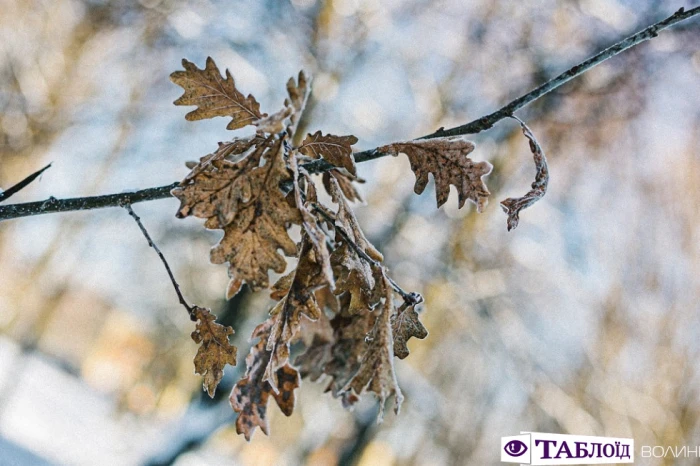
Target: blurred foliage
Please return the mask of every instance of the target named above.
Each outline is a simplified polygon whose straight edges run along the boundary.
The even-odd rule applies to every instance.
[[[427,296],[423,320],[430,333],[426,340],[408,342],[412,356],[396,366],[406,400],[401,414],[374,425],[376,406],[368,399],[348,414],[316,384],[303,384],[298,411],[290,418],[273,415],[270,438],[258,434],[249,445],[235,434],[226,395],[210,404],[200,397],[201,379],[193,374],[192,324],[175,299],[163,269],[126,213],[118,209],[26,218],[0,225],[0,435],[59,464],[94,464],[108,454],[115,464],[253,464],[496,464],[498,439],[522,430],[633,437],[638,445],[697,445],[700,441],[697,364],[700,290],[700,115],[698,21],[674,28],[600,66],[520,112],[547,152],[552,176],[547,197],[524,213],[518,230],[509,234],[496,201],[478,215],[470,206],[458,211],[455,199],[436,211],[431,187],[422,197],[412,194],[414,180],[404,156],[359,165],[367,206],[357,210],[370,240],[382,250],[398,282]],[[55,165],[12,202],[92,194],[166,184],[185,175],[184,162],[212,152],[211,141],[230,138],[218,122],[187,123],[172,102],[180,94],[167,78],[185,56],[200,64],[208,54],[233,72],[241,89],[255,94],[266,108],[282,99],[284,88],[276,85],[304,68],[314,75],[314,93],[301,126],[358,136],[360,149],[403,140],[478,117],[625,35],[670,13],[666,2],[625,0],[459,1],[294,0],[288,2],[0,0],[0,186],[6,187],[51,161]],[[225,305],[226,270],[208,263],[208,250],[218,234],[203,231],[199,220],[177,221],[175,199],[139,205],[137,211],[169,260],[189,300],[211,308],[236,331],[235,341],[244,355],[249,334],[271,303],[266,295],[248,293]],[[523,193],[533,177],[530,152],[517,124],[506,121],[475,139],[474,158],[495,165],[487,183],[496,200]],[[229,387],[241,367],[227,369]]]

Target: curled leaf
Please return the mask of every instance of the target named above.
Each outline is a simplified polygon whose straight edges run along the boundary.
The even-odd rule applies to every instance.
[[[410,354],[407,346],[407,341],[413,337],[420,339],[425,339],[428,335],[428,331],[420,321],[419,317],[414,305],[410,305],[404,302],[396,311],[396,313],[392,316],[391,321],[393,337],[393,343],[394,355],[400,359],[404,359]]]
[[[271,385],[263,379],[271,354],[266,348],[272,322],[268,320],[258,326],[253,333],[253,338],[260,338],[259,342],[251,348],[250,352],[246,359],[247,369],[246,376],[234,386],[229,400],[232,407],[239,415],[236,421],[236,430],[238,434],[243,434],[248,442],[258,426],[268,436],[269,430],[267,418],[267,407],[268,401],[271,395],[281,410],[287,417],[293,413],[295,402],[294,390],[300,386],[300,379],[298,371],[291,366],[287,364],[277,370],[278,392],[274,391]]]
[[[345,399],[343,395],[347,390],[346,388],[359,369],[363,358],[368,349],[367,336],[374,326],[377,316],[376,312],[368,312],[350,315],[346,312],[341,312],[330,321],[333,332],[332,340],[328,344],[328,350],[329,356],[323,368],[323,372],[332,378],[327,389],[335,397],[341,396]],[[319,353],[325,350],[318,349]],[[298,363],[303,363],[303,358]]]
[[[528,140],[530,149],[533,155],[536,171],[535,179],[531,186],[531,190],[523,196],[518,198],[509,198],[501,202],[502,209],[508,214],[507,224],[508,232],[518,227],[520,211],[534,204],[546,194],[549,178],[548,166],[545,154],[534,135],[524,122],[519,120],[523,134]]]
[[[466,156],[474,150],[474,144],[461,136],[416,140],[390,144],[376,150],[396,156],[400,153],[404,153],[408,156],[412,170],[416,176],[416,181],[414,190],[416,194],[422,194],[429,181],[429,173],[432,173],[435,180],[437,203],[438,208],[447,201],[451,184],[457,188],[459,199],[459,208],[463,207],[467,198],[475,204],[480,213],[488,201],[489,191],[481,178],[491,173],[492,165],[487,162],[475,162]]]
[[[212,314],[209,309],[194,307],[191,312],[197,322],[196,329],[192,332],[191,337],[195,343],[200,345],[194,360],[195,372],[204,377],[203,387],[212,398],[216,389],[223,376],[225,364],[236,365],[237,348],[230,344],[228,337],[235,332],[231,327],[226,327],[215,322],[216,316]]]
[[[358,371],[343,391],[352,391],[359,396],[365,391],[372,391],[379,398],[380,406],[377,422],[382,422],[385,403],[390,396],[395,396],[395,411],[398,415],[403,400],[403,396],[397,382],[393,361],[394,356],[391,317],[393,311],[392,290],[384,272],[381,273],[383,281],[381,285],[384,292],[384,300],[378,313],[374,327],[369,337],[369,345],[363,357]]]
[[[276,378],[279,368],[287,364],[290,346],[302,323],[302,318],[314,321],[320,318],[323,312],[316,299],[315,291],[329,284],[327,280],[317,254],[307,236],[303,236],[299,262],[294,273],[294,278],[286,295],[270,312],[272,324],[266,349],[272,353],[263,380],[269,382],[275,390],[280,386]],[[288,280],[283,277],[284,283]],[[279,289],[280,285],[274,287]]]
[[[336,179],[330,179],[330,185],[332,198],[339,206],[335,221],[336,234],[336,247],[331,254],[330,258],[336,280],[336,288],[335,293],[339,295],[347,291],[351,297],[348,311],[352,314],[371,310],[379,299],[373,292],[375,288],[375,279],[370,261],[375,262],[383,261],[383,257],[366,238],[359,225],[355,216],[343,195]],[[347,236],[347,241],[343,235]]]
[[[308,134],[298,149],[299,152],[314,159],[323,158],[334,166],[347,169],[352,175],[356,175],[356,170],[355,163],[351,146],[359,140],[354,136],[337,136],[329,134],[324,136],[320,130],[313,134]]]
[[[188,113],[185,118],[189,121],[205,119],[221,116],[233,117],[226,129],[233,130],[246,126],[266,116],[260,112],[259,104],[252,95],[245,96],[236,88],[234,79],[226,69],[226,78],[223,80],[219,70],[212,57],[207,57],[205,69],[200,69],[193,63],[183,58],[182,64],[185,70],[173,72],[170,77],[172,81],[184,89],[184,94],[175,101],[175,105],[195,106],[199,108]]]
[[[295,202],[301,216],[302,224],[306,239],[310,242],[314,249],[317,261],[324,276],[324,280],[331,290],[335,287],[333,275],[330,262],[330,256],[327,244],[327,236],[321,227],[320,222],[316,215],[312,212],[314,204],[318,202],[316,190],[314,182],[306,171],[298,167],[297,160],[295,151],[290,151],[288,158],[288,163],[292,173],[294,182],[293,186]],[[307,189],[303,191],[304,186]]]

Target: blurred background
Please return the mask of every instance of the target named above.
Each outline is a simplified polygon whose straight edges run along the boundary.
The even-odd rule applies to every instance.
[[[498,201],[527,192],[534,175],[532,157],[516,122],[506,121],[477,136],[474,158],[495,164],[487,183],[494,196],[482,215],[470,205],[457,211],[456,194],[438,211],[431,186],[421,197],[413,194],[414,177],[404,156],[361,164],[366,205],[356,207],[361,222],[402,286],[427,297],[422,319],[431,334],[425,341],[410,341],[411,356],[397,363],[398,379],[406,397],[401,414],[376,425],[376,402],[368,395],[354,412],[347,412],[316,383],[303,383],[294,415],[286,419],[272,403],[271,437],[258,431],[250,444],[236,434],[227,394],[242,373],[251,329],[264,318],[271,304],[267,293],[243,293],[226,303],[226,267],[210,265],[208,252],[221,232],[204,230],[199,219],[176,220],[174,198],[133,206],[170,262],[189,301],[212,308],[223,323],[235,326],[240,366],[228,369],[214,401],[202,394],[200,377],[193,374],[192,324],[178,303],[163,267],[128,214],[118,208],[17,219],[0,223],[0,465],[498,465],[501,437],[523,430],[635,438],[638,464],[694,464],[694,459],[640,458],[640,445],[700,445],[700,49],[700,21],[694,18],[613,59],[519,112],[540,140],[550,161],[551,180],[546,198],[522,214],[519,228],[509,234]],[[242,1],[192,0],[0,0],[0,186],[6,188],[48,163],[54,166],[7,203],[115,192],[168,184],[186,175],[185,161],[197,159],[236,134],[225,130],[225,119],[185,122],[186,109],[171,105],[182,91],[167,79],[185,57],[202,67],[208,55],[232,71],[241,90],[255,94],[265,112],[277,111],[284,97],[286,80],[303,68],[315,76],[313,96],[307,108],[307,130],[357,135],[359,150],[408,139],[480,117],[630,33],[667,16],[687,3],[645,0],[549,0],[517,2],[506,0],[340,0]]]

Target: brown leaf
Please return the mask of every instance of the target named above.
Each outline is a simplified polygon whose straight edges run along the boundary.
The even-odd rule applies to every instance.
[[[531,152],[532,152],[536,170],[535,180],[531,186],[531,190],[523,196],[518,198],[509,198],[501,202],[501,206],[508,216],[507,225],[508,231],[517,228],[519,221],[519,215],[520,211],[534,204],[546,194],[549,178],[548,166],[545,154],[536,139],[534,135],[524,122],[520,121],[522,131],[528,140]]]
[[[317,218],[312,212],[313,207],[318,201],[314,182],[309,175],[304,169],[300,169],[297,164],[296,151],[292,150],[289,154],[288,161],[293,177],[293,188],[296,205],[301,215],[302,221],[302,226],[307,238],[311,243],[316,253],[317,260],[328,286],[333,290],[335,286],[330,261],[330,256],[327,244],[327,236],[321,227]],[[306,192],[302,191],[302,185],[306,187]]]
[[[221,143],[217,151],[200,159],[200,163],[194,166],[190,174],[182,181],[180,186],[172,190],[171,194],[180,200],[181,204],[177,214],[178,219],[193,215],[200,218],[209,219],[209,228],[222,228],[232,222],[238,212],[239,205],[248,201],[253,195],[250,180],[246,175],[258,165],[261,153],[256,157],[249,157],[234,163],[226,158],[243,155],[253,147],[264,142],[264,138],[258,136],[247,139],[237,139],[228,143]]]
[[[368,334],[374,326],[377,316],[377,312],[367,312],[351,315],[345,312],[341,312],[330,321],[333,329],[333,339],[329,344],[330,359],[326,363],[323,369],[324,373],[333,378],[326,389],[335,397],[343,396],[347,386],[360,368],[361,362],[369,347],[367,339]]]
[[[411,167],[416,176],[414,192],[421,195],[429,181],[429,173],[432,173],[435,180],[437,203],[438,208],[447,201],[450,190],[450,185],[454,185],[457,189],[459,197],[459,208],[463,207],[464,203],[468,199],[475,203],[480,213],[488,201],[489,192],[481,178],[492,171],[492,165],[487,162],[475,162],[466,156],[474,150],[474,144],[460,136],[455,136],[395,143],[378,148],[378,151],[396,156],[400,153],[404,153],[408,156]]]
[[[236,88],[234,79],[226,69],[226,79],[222,79],[220,72],[218,68],[211,57],[207,57],[205,69],[200,69],[193,63],[183,58],[182,64],[185,70],[172,73],[170,77],[173,82],[184,89],[184,94],[175,101],[175,105],[198,106],[196,110],[190,112],[185,116],[188,121],[200,120],[220,116],[232,116],[232,121],[227,125],[227,129],[232,130],[246,126],[266,116],[260,112],[259,104],[251,94],[246,97]]]
[[[224,227],[224,236],[211,252],[211,262],[217,264],[229,262],[229,272],[231,283],[240,285],[244,280],[254,291],[269,286],[268,270],[282,273],[286,267],[286,261],[277,249],[281,249],[288,256],[296,255],[296,245],[289,236],[287,231],[291,223],[300,223],[299,211],[291,205],[286,197],[279,188],[280,183],[289,178],[281,147],[282,140],[273,135],[257,146],[256,153],[262,153],[266,163],[262,166],[257,166],[245,175],[250,187],[251,199],[240,203],[234,219]],[[209,228],[219,228],[220,223],[211,217],[205,225]],[[235,286],[229,286],[229,297],[238,291]]]
[[[393,362],[394,355],[391,316],[393,309],[392,288],[383,271],[381,275],[383,282],[381,286],[384,292],[384,300],[380,309],[376,311],[378,315],[369,339],[369,346],[363,357],[358,371],[343,391],[353,391],[358,397],[365,391],[372,391],[379,398],[380,406],[378,418],[378,422],[382,422],[385,403],[390,396],[395,396],[395,411],[398,415],[403,400],[403,396],[397,382]]]
[[[278,388],[278,381],[274,379],[278,369],[287,363],[289,356],[289,348],[302,323],[302,317],[312,321],[319,319],[323,313],[316,300],[315,291],[329,284],[320,264],[315,249],[305,233],[302,239],[302,247],[298,264],[294,274],[294,278],[286,295],[270,312],[273,322],[266,350],[271,351],[272,355],[263,380],[269,381],[274,388]]]
[[[306,319],[302,320],[297,339],[296,340],[304,345],[305,351],[296,358],[294,362],[300,373],[302,378],[308,377],[313,381],[317,380],[324,372],[324,366],[331,359],[330,347],[334,337],[330,320],[323,311],[317,320],[311,321]],[[323,310],[323,292],[328,288],[324,288],[316,293],[319,306]],[[334,297],[333,293],[327,293],[327,295]]]
[[[172,193],[182,201],[177,217],[193,215],[207,219],[205,226],[211,229],[224,229],[224,236],[211,252],[211,261],[216,264],[229,262],[230,281],[227,294],[229,298],[237,293],[245,281],[254,290],[267,287],[269,269],[281,274],[286,267],[286,262],[279,249],[289,256],[296,255],[296,245],[288,235],[287,230],[292,223],[300,223],[301,219],[298,211],[279,188],[280,182],[291,179],[284,160],[282,147],[283,141],[278,135],[263,136],[258,134],[252,138],[234,141],[221,146],[219,151],[204,158]]]
[[[293,413],[295,398],[294,390],[300,386],[299,372],[288,364],[278,369],[276,376],[279,390],[275,392],[269,383],[262,380],[271,355],[266,348],[272,322],[268,320],[258,326],[254,331],[252,337],[260,339],[258,343],[252,347],[246,359],[247,369],[246,376],[235,385],[229,399],[232,407],[239,415],[236,421],[236,430],[238,434],[243,434],[249,442],[257,426],[268,436],[267,407],[269,396],[273,397],[283,413],[288,417]]]
[[[366,181],[361,178],[346,174],[336,169],[331,169],[331,170],[324,172],[322,176],[322,181],[326,191],[331,194],[330,180],[333,178],[337,181],[342,192],[346,199],[352,202],[364,202],[359,192],[353,182],[362,183]]]
[[[326,373],[325,365],[331,361],[332,357],[331,350],[332,346],[329,340],[320,335],[315,335],[311,345],[308,346],[305,351],[294,360],[294,364],[298,367],[302,378],[308,378],[312,381],[316,381]]]
[[[356,170],[352,147],[350,147],[358,141],[355,136],[337,136],[329,134],[324,136],[320,130],[315,133],[307,135],[298,150],[303,154],[315,159],[322,158],[337,167],[341,167],[347,169],[352,175],[356,175]]]
[[[396,311],[391,320],[394,346],[394,355],[400,359],[404,359],[410,354],[407,346],[407,342],[412,336],[422,340],[428,336],[428,331],[420,321],[419,317],[414,305],[409,305],[404,302]]]
[[[195,373],[204,376],[203,387],[212,398],[216,389],[223,376],[225,364],[236,365],[237,348],[230,344],[228,337],[235,332],[231,327],[226,327],[215,322],[216,318],[208,309],[194,307],[192,313],[197,322],[196,330],[192,332],[191,337],[196,344],[201,344],[194,359]]]
[[[347,291],[351,296],[349,307],[349,313],[354,313],[371,310],[376,303],[372,291],[375,287],[375,282],[371,265],[365,258],[361,257],[358,251],[365,254],[372,261],[380,262],[384,257],[371,244],[364,235],[351,209],[343,195],[336,179],[330,179],[330,188],[333,199],[339,206],[335,222],[335,228],[348,236],[350,242],[345,240],[340,234],[336,234],[336,247],[331,254],[330,258],[336,280],[336,286],[335,293],[339,295]]]

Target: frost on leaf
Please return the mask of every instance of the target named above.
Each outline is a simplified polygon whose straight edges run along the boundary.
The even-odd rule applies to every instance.
[[[301,217],[302,226],[307,240],[311,242],[316,253],[317,263],[323,273],[325,281],[331,290],[335,288],[333,275],[330,262],[330,254],[328,249],[326,233],[322,229],[318,218],[313,211],[318,200],[315,185],[308,173],[304,170],[299,168],[297,164],[296,153],[292,150],[289,154],[288,161],[293,177],[293,187],[296,206],[299,210]]]
[[[251,439],[256,427],[260,427],[263,432],[268,436],[267,405],[271,395],[280,409],[287,417],[293,413],[295,402],[294,390],[300,386],[300,379],[298,371],[287,364],[277,370],[278,389],[276,393],[270,384],[263,379],[271,354],[266,348],[272,322],[268,320],[258,326],[254,331],[252,337],[260,339],[258,343],[252,347],[246,359],[247,369],[246,376],[235,385],[229,398],[232,408],[239,414],[236,424],[236,430],[238,434],[243,434],[247,440]]]
[[[329,285],[316,251],[304,233],[299,261],[289,288],[283,299],[275,305],[270,312],[272,324],[266,349],[271,352],[270,361],[265,371],[264,380],[269,382],[276,390],[279,386],[279,381],[275,379],[279,369],[288,363],[290,344],[299,331],[303,318],[314,321],[320,318],[323,312],[317,301],[315,292],[321,288]],[[285,285],[276,284],[274,288],[278,289]],[[284,283],[289,281],[283,277]]]
[[[348,241],[336,231],[336,246],[331,255],[331,262],[336,280],[336,288],[335,293],[339,295],[345,292],[350,294],[350,301],[348,310],[351,314],[371,310],[378,300],[373,291],[375,287],[375,282],[373,270],[369,261],[378,262],[383,261],[383,256],[371,244],[364,235],[355,216],[343,195],[336,179],[330,179],[330,185],[332,198],[339,205],[335,220],[335,230],[339,229],[348,237]]]
[[[276,135],[257,135],[249,140],[237,140],[221,146],[218,152],[203,159],[171,194],[182,201],[177,217],[193,215],[207,219],[205,226],[211,229],[224,229],[224,236],[211,252],[211,261],[216,264],[229,263],[229,274],[231,278],[227,294],[229,298],[237,293],[244,281],[254,290],[265,288],[269,285],[268,273],[270,269],[281,274],[286,267],[286,261],[277,249],[289,256],[296,255],[296,246],[286,231],[291,224],[300,222],[299,213],[279,188],[280,183],[291,178],[285,164],[282,148],[283,141]]]
[[[379,309],[374,311],[378,314],[372,330],[369,336],[369,344],[360,364],[359,370],[348,384],[345,390],[352,391],[359,396],[365,391],[372,391],[379,398],[380,406],[378,418],[378,422],[382,422],[385,403],[390,396],[395,396],[395,411],[398,415],[403,400],[403,396],[397,382],[393,363],[394,357],[391,315],[393,311],[392,288],[383,271],[381,275],[382,281],[380,286],[384,292],[384,300]]]
[[[256,157],[245,158],[236,162],[231,161],[232,157],[240,156],[258,144],[264,143],[264,138],[259,137],[244,139],[239,139],[226,143],[221,143],[217,151],[204,157],[193,167],[192,171],[171,194],[182,202],[176,216],[183,218],[191,215],[207,219],[208,228],[222,228],[232,222],[238,212],[240,204],[248,201],[252,196],[250,181],[246,174],[256,167],[259,161]]]
[[[324,136],[320,130],[313,134],[308,134],[298,149],[300,153],[305,155],[314,159],[323,158],[334,166],[344,168],[354,176],[356,173],[355,163],[351,146],[359,140],[354,136],[337,136],[329,134]]]
[[[212,398],[216,389],[223,376],[225,364],[236,366],[236,360],[237,348],[230,344],[228,337],[235,332],[231,327],[226,327],[215,322],[216,318],[208,309],[193,307],[192,316],[197,322],[195,331],[192,332],[191,336],[195,343],[200,345],[194,360],[195,372],[204,377],[203,387]]]
[[[530,149],[533,155],[536,171],[535,181],[531,184],[531,190],[523,196],[518,198],[509,198],[501,202],[501,206],[508,216],[507,225],[508,231],[517,228],[519,221],[519,215],[520,211],[532,205],[540,199],[546,194],[549,178],[549,172],[546,157],[535,137],[528,127],[522,121],[520,122],[523,133],[529,142]]]
[[[290,140],[293,136],[297,125],[305,106],[307,98],[310,93],[310,84],[303,70],[299,74],[297,81],[295,83],[294,78],[290,78],[287,84],[287,89],[289,96],[284,102],[284,106],[280,111],[253,123],[261,131],[269,133],[278,133],[286,130]]]
[[[212,118],[217,116],[232,117],[232,121],[227,125],[227,129],[232,130],[246,126],[266,116],[260,112],[259,104],[252,95],[245,96],[236,88],[234,79],[226,69],[226,79],[223,79],[218,68],[211,57],[207,57],[205,69],[200,69],[193,63],[183,58],[182,64],[185,70],[172,73],[170,77],[173,82],[184,89],[184,94],[175,101],[175,105],[195,106],[199,108],[188,113],[185,118],[190,121]]]
[[[352,405],[358,398],[347,393],[347,386],[359,369],[363,357],[368,349],[367,335],[373,328],[377,315],[373,312],[366,312],[361,314],[349,315],[342,313],[337,315],[330,321],[333,329],[333,341],[328,344],[328,359],[324,366],[324,372],[332,378],[327,388],[335,397],[341,396],[346,407]]]
[[[391,144],[378,148],[378,151],[396,156],[400,153],[404,153],[408,156],[412,170],[416,176],[416,181],[414,190],[416,194],[422,194],[429,181],[429,173],[432,173],[435,180],[437,203],[438,208],[447,201],[451,184],[457,188],[459,199],[459,208],[463,207],[467,199],[475,203],[480,213],[488,201],[489,192],[481,177],[489,174],[493,166],[487,162],[475,162],[466,156],[474,150],[474,144],[460,136],[408,141]]]
[[[280,182],[289,179],[281,148],[282,141],[274,136],[269,136],[263,146],[265,165],[254,169],[247,176],[252,196],[247,202],[239,206],[239,210],[233,221],[224,227],[224,236],[211,252],[211,262],[217,264],[228,262],[231,281],[228,295],[234,295],[244,280],[254,291],[269,286],[268,271],[272,270],[281,274],[286,267],[286,261],[277,249],[281,249],[288,257],[296,254],[296,245],[289,236],[287,230],[291,223],[299,223],[299,212],[288,200],[279,187]]]
[[[396,311],[391,320],[394,348],[394,355],[400,359],[404,359],[410,354],[407,345],[407,341],[413,337],[420,339],[425,339],[428,335],[428,331],[420,321],[419,317],[414,305],[410,305],[404,302]]]

